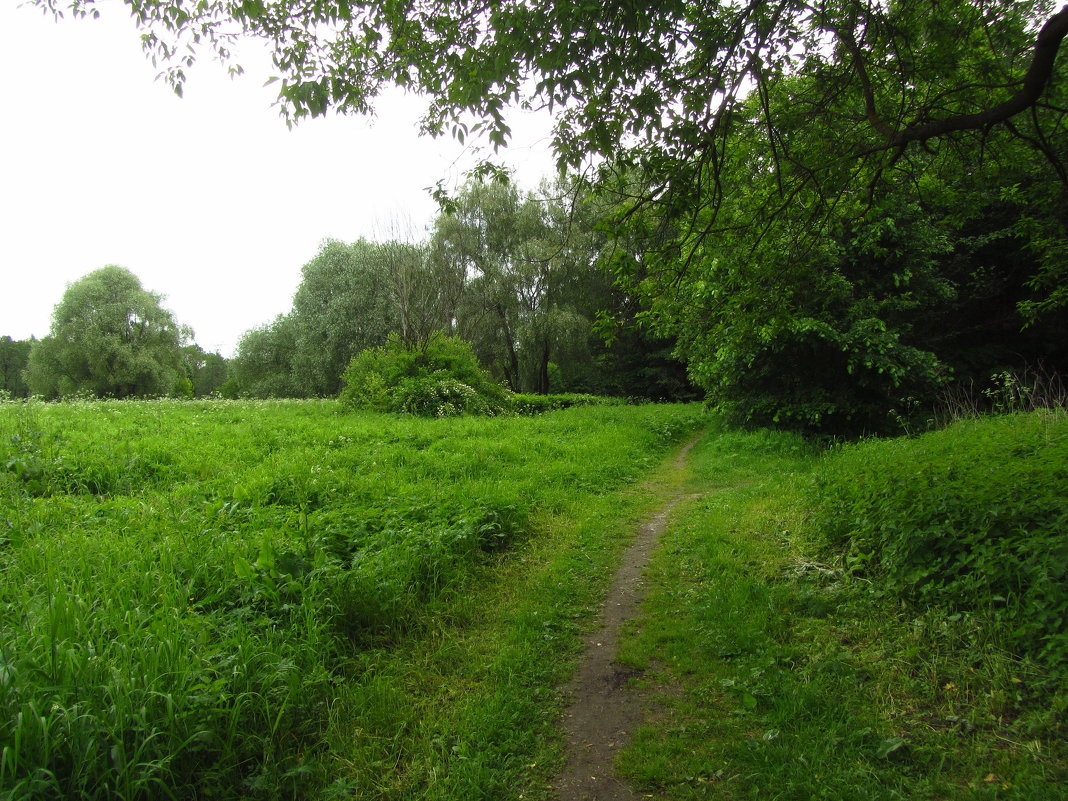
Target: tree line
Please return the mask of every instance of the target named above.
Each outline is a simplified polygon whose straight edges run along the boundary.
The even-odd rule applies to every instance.
[[[177,323],[173,313],[161,306],[162,296],[144,289],[138,277],[123,267],[109,265],[92,272],[70,285],[54,310],[49,334],[40,339],[14,340],[8,336],[0,337],[0,392],[18,398],[34,395],[48,399],[82,396],[123,398],[153,396],[205,397],[217,391],[226,380],[227,362],[220,354],[204,352],[192,339],[192,330]]]
[[[81,392],[104,396],[334,397],[342,390],[342,376],[356,355],[391,341],[418,352],[439,335],[464,339],[497,384],[516,392],[578,392],[660,399],[705,398],[736,422],[839,435],[893,431],[929,416],[948,388],[1036,365],[1062,372],[1068,360],[1068,323],[1056,312],[1046,265],[1064,241],[1056,226],[1063,196],[1048,181],[1049,164],[1039,154],[1008,141],[996,160],[962,149],[930,154],[922,200],[905,185],[844,202],[803,251],[785,220],[755,241],[746,233],[699,238],[650,206],[633,213],[642,174],[621,174],[615,184],[595,189],[571,181],[526,192],[510,183],[472,181],[443,209],[422,241],[408,233],[383,242],[328,240],[305,266],[289,312],[243,335],[232,361],[202,351],[153,294],[123,268],[106,267],[71,285],[56,309],[50,334],[38,342],[0,339],[0,378],[10,393],[62,397]],[[775,174],[756,163],[762,143],[745,127],[735,148],[749,182],[721,200],[718,215],[745,214],[777,192]]]
[[[130,6],[148,48],[164,61],[181,51],[168,74],[179,90],[187,67],[205,48],[226,62],[233,28],[269,41],[280,76],[280,104],[292,120],[336,110],[365,113],[383,87],[394,83],[428,96],[425,130],[507,146],[507,106],[547,107],[557,113],[552,141],[570,192],[535,198],[493,182],[469,185],[457,198],[438,192],[445,209],[426,243],[330,244],[308,266],[292,311],[242,340],[230,385],[252,394],[331,394],[352,351],[394,334],[416,346],[428,326],[467,338],[494,377],[511,388],[541,391],[555,387],[635,394],[627,385],[655,385],[666,373],[650,356],[670,349],[709,402],[735,421],[832,435],[877,433],[926,419],[947,390],[1031,365],[1062,374],[1068,366],[1068,93],[1063,49],[1068,13],[1044,1],[915,0],[877,5],[856,0],[574,4],[543,0],[475,9],[467,3],[403,0],[279,2],[267,10],[207,0],[191,12],[176,0],[150,0]],[[366,324],[340,338],[331,292],[314,287],[346,260],[368,306]],[[475,172],[500,178],[500,167],[486,161]],[[73,14],[91,14],[93,2],[77,2]],[[53,9],[72,4],[35,0]]]
[[[609,341],[598,333],[598,324],[607,317],[634,322],[641,310],[634,296],[620,289],[600,261],[608,240],[596,229],[599,218],[591,198],[576,198],[573,188],[544,184],[538,192],[525,192],[512,183],[470,182],[437,218],[424,242],[410,237],[383,242],[325,242],[316,256],[304,266],[291,311],[242,337],[233,362],[231,391],[258,397],[278,396],[299,397],[338,395],[345,366],[362,350],[382,345],[393,335],[413,350],[421,349],[438,333],[465,339],[493,378],[513,392],[579,392],[658,399],[690,399],[698,394],[686,377],[684,365],[673,356],[673,340],[636,327]]]
[[[109,265],[71,285],[54,311],[51,332],[39,341],[19,343],[3,387],[16,396],[68,397],[79,393],[118,398],[158,395],[248,397],[333,397],[338,395],[345,369],[358,353],[396,339],[413,352],[426,348],[436,334],[465,339],[495,382],[516,393],[577,392],[654,399],[691,399],[699,397],[669,339],[634,326],[605,338],[597,327],[606,319],[636,321],[641,310],[634,296],[622,290],[600,263],[606,244],[591,197],[579,201],[569,187],[545,184],[539,192],[525,192],[512,183],[470,182],[420,242],[409,231],[384,242],[328,240],[305,266],[289,312],[243,334],[232,360],[199,349],[191,334],[129,270]]]

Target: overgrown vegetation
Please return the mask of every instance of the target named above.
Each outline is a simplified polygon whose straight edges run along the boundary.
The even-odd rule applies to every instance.
[[[415,347],[394,336],[383,346],[364,350],[352,360],[342,377],[341,402],[354,408],[437,417],[471,414],[493,415],[504,411],[510,407],[509,393],[483,370],[469,343],[459,338],[434,333],[422,347]]]
[[[576,393],[558,393],[542,395],[517,393],[511,396],[511,409],[518,414],[535,414],[577,406],[600,405],[619,405],[625,403],[625,399]]]
[[[1064,609],[1065,417],[1041,413],[966,422],[924,437],[849,445],[819,457],[794,436],[764,432],[710,436],[693,453],[695,490],[706,490],[669,529],[651,577],[654,589],[624,654],[662,706],[621,759],[627,774],[641,786],[677,799],[759,797],[901,799],[1060,799],[1068,776],[1066,668],[1063,660]]]
[[[346,412],[335,402],[192,402],[163,401],[0,404],[0,555],[4,576],[0,599],[0,793],[11,799],[95,799],[347,797],[441,798],[435,786],[530,787],[530,765],[547,747],[543,701],[573,643],[575,620],[597,591],[589,556],[607,568],[606,526],[625,531],[621,510],[635,507],[617,495],[701,419],[696,407],[587,407],[541,416],[423,420]],[[514,621],[505,620],[464,647],[469,628],[487,621],[486,609],[503,610],[534,601],[497,596],[503,589],[519,586],[552,565],[553,577],[535,607],[554,628],[532,626],[551,638],[507,643]],[[584,518],[598,509],[584,536],[590,548],[554,553],[527,571],[517,564],[573,530],[560,519]],[[513,731],[508,760],[482,763],[474,775],[456,754],[474,754],[487,731]],[[465,692],[488,662],[497,665],[481,680],[495,690]],[[539,676],[521,688],[507,676]],[[453,676],[459,684],[436,684],[431,675]]]
[[[132,5],[148,49],[167,61],[177,89],[201,47],[228,62],[234,30],[272,41],[284,108],[294,119],[336,109],[363,111],[390,80],[432,96],[425,129],[507,143],[507,103],[561,109],[552,138],[560,164],[590,178],[524,194],[504,180],[469,183],[444,205],[427,243],[328,243],[307,266],[291,312],[243,338],[231,378],[186,352],[226,395],[333,395],[345,364],[343,407],[444,418],[414,421],[309,404],[8,406],[0,409],[1,482],[0,784],[11,798],[249,797],[512,798],[543,791],[553,683],[612,549],[604,544],[630,502],[613,495],[698,420],[696,409],[588,406],[527,419],[525,413],[587,404],[589,392],[680,398],[692,391],[668,348],[727,422],[838,438],[921,430],[937,422],[940,402],[971,382],[981,387],[976,411],[1014,411],[1024,365],[1068,370],[1066,193],[1068,12],[1042,0],[990,3],[961,0],[627,4],[510,3],[480,15],[446,2],[294,3],[150,0]],[[656,590],[625,656],[661,688],[667,724],[644,730],[621,760],[637,783],[674,797],[1063,799],[1066,773],[1068,432],[1063,411],[960,422],[924,437],[843,446],[820,460],[798,435],[720,431],[696,449],[695,492],[657,559]],[[71,285],[44,340],[5,347],[5,392],[20,378],[45,396],[197,393],[174,318],[124,269],[109,266]],[[32,0],[42,8],[95,15],[93,0]],[[583,526],[564,532],[557,514],[582,512]],[[491,163],[476,174],[504,179]]]
[[[918,438],[866,443],[842,450],[820,472],[813,492],[814,526],[826,547],[840,554],[846,567],[892,601],[904,601],[917,610],[936,608],[965,620],[998,646],[1045,664],[1068,678],[1068,542],[1068,415],[1057,410],[1029,414],[967,420]]]
[[[407,414],[428,417],[446,417],[466,414],[491,415],[506,413],[530,415],[577,406],[624,404],[624,399],[575,393],[539,394],[512,393],[496,383],[481,366],[470,343],[456,337],[432,334],[422,346],[413,346],[392,335],[384,346],[366,349],[353,359],[344,373],[340,399],[342,403],[356,409]]]
[[[581,406],[541,415],[424,419],[351,412],[333,402],[163,402],[0,404],[0,554],[6,579],[0,591],[0,789],[10,798],[433,798],[543,798],[559,764],[556,693],[617,552],[654,496],[625,488],[702,419],[696,406]],[[823,455],[794,434],[716,429],[692,451],[694,499],[681,507],[650,573],[653,592],[622,653],[660,707],[620,760],[629,778],[670,798],[785,796],[793,798],[1059,799],[1067,776],[1064,640],[1065,416],[1050,411],[960,422],[922,437],[841,446]]]

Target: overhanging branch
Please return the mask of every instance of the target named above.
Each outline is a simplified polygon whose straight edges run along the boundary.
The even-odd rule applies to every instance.
[[[1004,102],[982,112],[960,115],[909,126],[893,135],[888,142],[888,147],[902,147],[916,141],[921,142],[958,131],[983,129],[1005,121],[1035,105],[1052,77],[1055,62],[1060,45],[1068,34],[1068,4],[1048,20],[1039,32],[1033,53],[1031,64],[1019,90]]]

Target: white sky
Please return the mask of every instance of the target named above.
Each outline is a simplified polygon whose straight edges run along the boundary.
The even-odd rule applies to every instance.
[[[0,115],[0,334],[19,339],[47,335],[52,311],[69,283],[108,263],[130,268],[148,289],[161,294],[181,324],[191,325],[200,346],[229,355],[243,332],[289,310],[302,266],[315,255],[322,239],[374,238],[397,216],[423,230],[437,210],[425,189],[442,179],[455,186],[476,158],[451,139],[433,140],[416,136],[422,100],[396,93],[380,99],[377,118],[331,117],[308,120],[289,131],[273,106],[276,91],[262,85],[270,73],[270,62],[257,46],[248,45],[240,60],[248,74],[232,81],[219,64],[206,62],[195,67],[179,100],[142,53],[137,30],[122,6],[103,4],[101,20],[54,20],[36,8],[16,7],[16,0],[0,0],[0,75],[6,76]],[[503,160],[515,167],[518,183],[530,189],[553,169],[547,145],[548,121],[542,117],[513,115],[514,140]]]

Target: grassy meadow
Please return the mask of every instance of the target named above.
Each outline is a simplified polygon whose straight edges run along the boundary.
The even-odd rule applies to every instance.
[[[634,484],[703,421],[699,406],[580,407],[534,417],[419,419],[343,411],[335,402],[216,402],[148,401],[0,404],[0,796],[6,799],[509,798],[545,788],[559,759],[552,688],[567,675],[578,629],[590,613],[616,552],[652,497]]]
[[[1068,579],[1068,416],[1046,412],[961,421],[926,435],[819,448],[794,434],[730,431],[695,405],[579,406],[532,416],[426,419],[354,412],[327,401],[0,403],[0,799],[422,799],[426,801],[547,799],[562,763],[561,692],[623,546],[666,497],[683,495],[649,570],[650,593],[624,639],[621,657],[655,706],[617,765],[639,790],[665,799],[986,799],[1057,801],[1068,783]],[[703,428],[685,469],[669,457]]]

